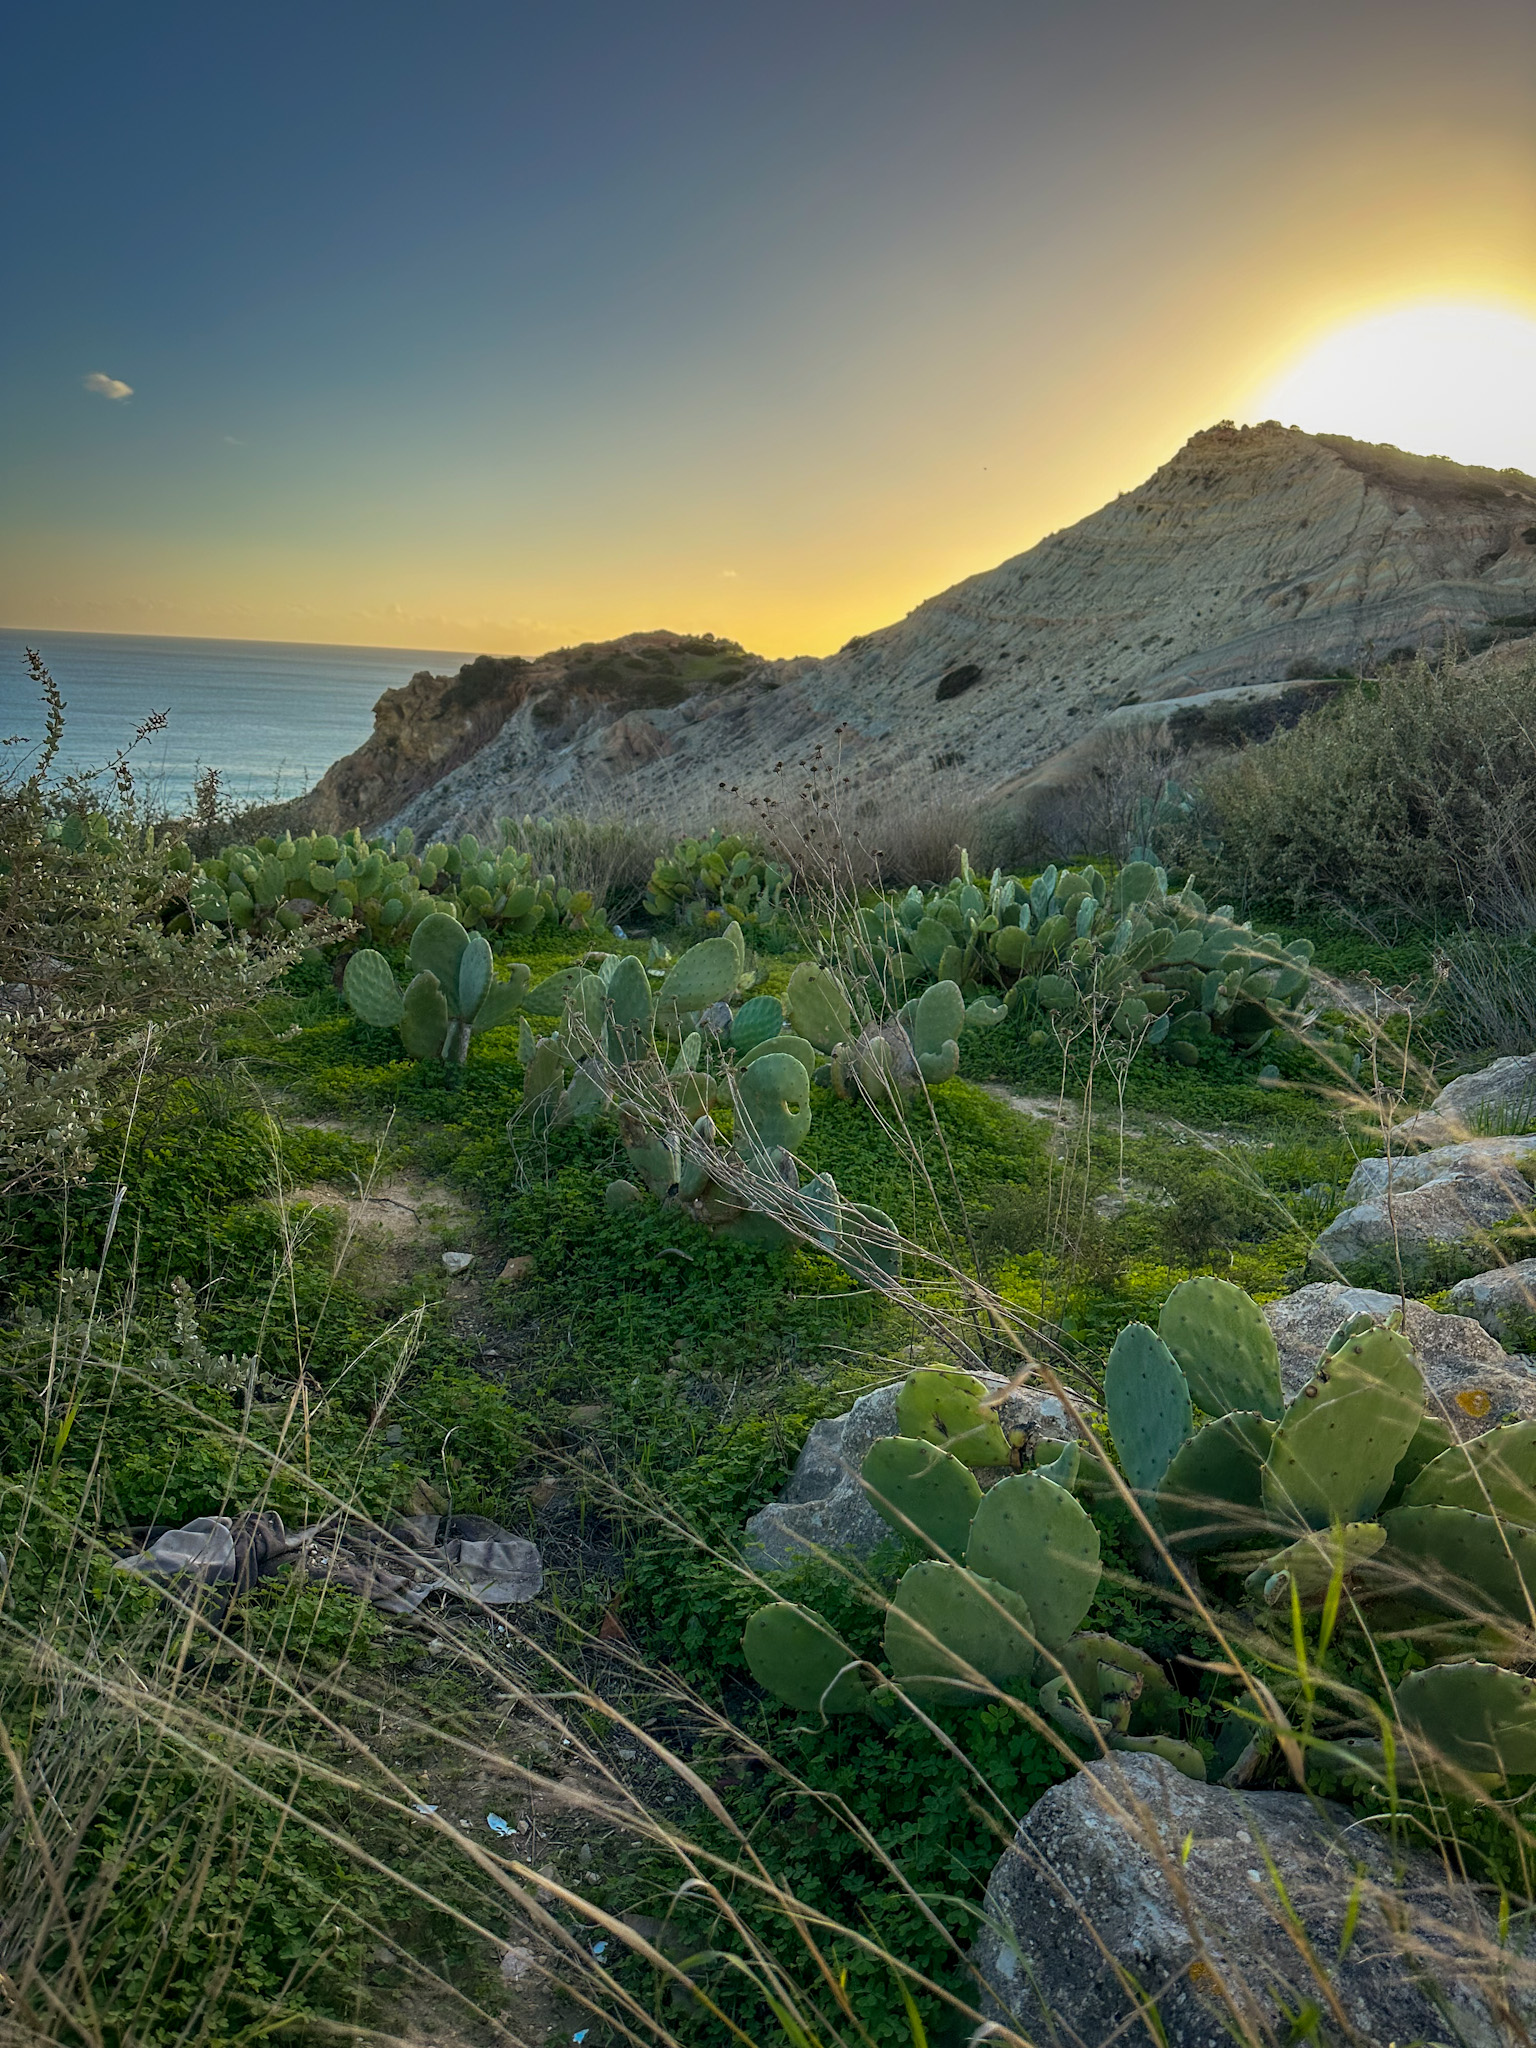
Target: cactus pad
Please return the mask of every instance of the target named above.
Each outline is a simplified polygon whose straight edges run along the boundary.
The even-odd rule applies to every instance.
[[[399,1028],[404,1049],[412,1058],[429,1059],[443,1056],[450,1025],[449,1007],[437,979],[430,971],[422,971],[415,976],[405,993]]]
[[[852,1014],[847,995],[837,977],[828,970],[803,961],[791,974],[785,997],[785,1010],[793,1031],[808,1040],[823,1053],[829,1053],[852,1032]]]
[[[353,954],[347,963],[343,980],[343,994],[349,1006],[360,1021],[376,1028],[393,1028],[400,1023],[403,1010],[403,999],[393,973],[383,955],[371,949],[363,949]]]
[[[413,934],[408,953],[408,966],[414,976],[426,971],[433,975],[445,997],[451,991],[457,993],[459,960],[470,937],[462,925],[442,912],[433,912],[423,919]]]
[[[1261,1310],[1241,1288],[1219,1278],[1200,1276],[1177,1284],[1164,1302],[1158,1331],[1184,1372],[1194,1403],[1208,1415],[1221,1416],[1233,1411],[1255,1411],[1277,1423],[1285,1411],[1276,1341]]]
[[[1274,1425],[1260,1414],[1236,1412],[1204,1425],[1173,1457],[1164,1475],[1157,1503],[1160,1523],[1170,1541],[1185,1551],[1200,1552],[1240,1546],[1263,1526],[1262,1470],[1273,1440]]]
[[[827,1715],[868,1710],[868,1685],[853,1653],[819,1617],[802,1606],[781,1602],[760,1609],[747,1621],[742,1648],[755,1681],[795,1709]]]
[[[1036,1663],[1033,1624],[1027,1603],[1011,1590],[947,1563],[925,1562],[914,1566],[901,1578],[887,1612],[884,1639],[885,1655],[899,1683],[915,1700],[960,1705],[985,1693],[987,1680],[1002,1690],[1016,1690],[1029,1681]]]
[[[568,1003],[577,992],[585,975],[585,970],[579,966],[572,966],[558,971],[530,989],[523,998],[522,1007],[531,1014],[539,1017],[562,1018]]]
[[[761,1044],[770,1042],[779,1036],[783,1022],[783,1009],[778,999],[769,995],[759,995],[749,999],[736,1013],[730,1032],[731,1045],[738,1054],[746,1054]]]
[[[657,1011],[692,1015],[727,999],[734,993],[741,971],[737,947],[728,936],[704,940],[688,949],[666,975],[656,995]]]
[[[995,1414],[984,1405],[989,1393],[983,1383],[964,1373],[940,1368],[920,1368],[909,1375],[897,1395],[897,1424],[903,1436],[920,1438],[944,1448],[969,1467],[1006,1466],[1009,1461],[1009,1447]]]
[[[771,1053],[786,1054],[799,1060],[806,1070],[808,1077],[813,1077],[821,1061],[819,1054],[807,1039],[790,1033],[782,1033],[776,1037],[762,1041],[742,1056],[739,1064],[744,1068]]]
[[[1274,1520],[1317,1528],[1372,1520],[1389,1490],[1396,1467],[1413,1438],[1424,1410],[1424,1383],[1408,1343],[1400,1333],[1377,1327],[1349,1338],[1338,1352],[1326,1354],[1309,1382],[1288,1408],[1276,1431],[1262,1479],[1265,1509]]]
[[[935,1550],[953,1560],[964,1559],[973,1517],[982,1502],[981,1490],[971,1472],[954,1457],[926,1441],[898,1436],[876,1440],[864,1458],[861,1478],[878,1513],[901,1535],[917,1534]]]
[[[1105,1372],[1105,1400],[1111,1434],[1129,1485],[1139,1494],[1148,1495],[1159,1486],[1173,1457],[1193,1433],[1189,1385],[1168,1346],[1145,1324],[1135,1322],[1122,1329],[1111,1351]]]
[[[737,1083],[739,1103],[759,1143],[792,1151],[807,1135],[811,1127],[810,1079],[800,1061],[789,1054],[770,1052],[742,1069]]]
[[[1245,1581],[1246,1590],[1272,1607],[1289,1602],[1293,1590],[1303,1609],[1321,1606],[1337,1572],[1341,1582],[1355,1569],[1379,1553],[1387,1541],[1386,1531],[1374,1523],[1355,1523],[1311,1532],[1265,1561]]]
[[[1404,1491],[1402,1505],[1410,1507],[1437,1505],[1460,1507],[1525,1525],[1536,1526],[1536,1423],[1527,1422],[1500,1426],[1466,1444],[1454,1444],[1425,1466]]]
[[[1536,1774],[1536,1679],[1487,1663],[1463,1662],[1421,1669],[1406,1676],[1393,1699],[1400,1724],[1432,1771],[1439,1765],[1490,1783]],[[1400,1779],[1408,1775],[1399,1764]]]
[[[1403,1507],[1389,1511],[1381,1517],[1391,1546],[1385,1558],[1402,1580],[1400,1592],[1414,1603],[1480,1622],[1507,1618],[1528,1629],[1536,1616],[1536,1531],[1460,1508],[1441,1506]]]
[[[1071,1494],[1038,1472],[1004,1478],[981,1498],[973,1519],[965,1562],[969,1570],[1005,1585],[1027,1600],[1039,1641],[1049,1649],[1059,1649],[1078,1627],[1093,1602],[1100,1579],[1100,1539],[1095,1525]]]

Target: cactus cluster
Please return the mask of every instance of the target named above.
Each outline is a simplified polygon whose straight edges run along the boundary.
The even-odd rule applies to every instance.
[[[1396,1317],[1351,1316],[1332,1337],[1305,1387],[1285,1400],[1274,1339],[1260,1308],[1234,1284],[1200,1277],[1172,1289],[1155,1329],[1135,1323],[1120,1333],[1107,1364],[1104,1391],[1108,1430],[1127,1485],[1186,1572],[1212,1565],[1253,1619],[1290,1635],[1296,1610],[1364,1611],[1409,1631],[1417,1652],[1440,1660],[1410,1673],[1382,1703],[1379,1732],[1322,1745],[1357,1782],[1447,1794],[1536,1775],[1536,1620],[1536,1423],[1505,1424],[1463,1444],[1426,1407],[1425,1380]],[[885,1714],[899,1692],[924,1703],[964,1703],[999,1690],[1034,1699],[1067,1735],[1099,1746],[1153,1750],[1193,1776],[1204,1776],[1202,1756],[1179,1737],[1178,1696],[1164,1669],[1142,1651],[1081,1627],[1099,1586],[1099,1532],[1073,1493],[1091,1472],[1079,1443],[1034,1446],[1032,1470],[996,1396],[963,1372],[927,1367],[909,1375],[897,1397],[898,1435],[875,1442],[862,1463],[861,1482],[884,1520],[930,1553],[904,1575],[889,1602],[883,1648],[888,1674],[857,1658],[822,1621],[782,1601],[754,1615],[743,1645],[757,1682],[801,1710]],[[802,1651],[808,1628],[815,1632],[815,1671]]]
[[[1153,1749],[1193,1778],[1206,1775],[1202,1754],[1178,1738],[1177,1694],[1154,1659],[1104,1634],[1078,1632],[1097,1594],[1101,1570],[1099,1531],[1072,1491],[1077,1445],[1038,1447],[1059,1453],[1050,1465],[997,1477],[984,1492],[975,1472],[1011,1463],[1015,1456],[984,1384],[962,1373],[926,1367],[909,1376],[898,1396],[900,1435],[875,1441],[862,1461],[861,1482],[881,1517],[932,1553],[903,1574],[888,1605],[882,1645],[890,1679],[857,1659],[826,1625],[791,1603],[779,1602],[753,1615],[742,1644],[754,1677],[767,1689],[803,1711],[884,1713],[898,1693],[925,1705],[961,1704],[1038,1685],[1040,1706],[1065,1732],[1117,1749]],[[808,1623],[816,1628],[814,1673],[807,1658]]]
[[[1274,1340],[1256,1303],[1228,1282],[1204,1277],[1183,1282],[1166,1299],[1156,1332],[1137,1323],[1120,1333],[1106,1369],[1105,1402],[1110,1431],[1125,1476],[1173,1549],[1243,1574],[1243,1593],[1258,1613],[1320,1608],[1346,1588],[1356,1605],[1394,1614],[1415,1626],[1422,1644],[1462,1659],[1470,1648],[1518,1661],[1528,1656],[1536,1589],[1536,1423],[1507,1423],[1463,1444],[1426,1408],[1425,1379],[1396,1317],[1351,1316],[1334,1334],[1307,1383],[1289,1403],[1282,1398]],[[1536,1770],[1536,1717],[1530,1681],[1496,1666],[1455,1662],[1411,1675],[1394,1697],[1398,1721],[1425,1754],[1435,1748],[1453,1773],[1478,1776]],[[1380,1744],[1343,1744],[1367,1772],[1381,1761]]]
[[[595,917],[591,894],[557,887],[553,877],[535,874],[532,857],[508,844],[515,828],[504,820],[499,847],[482,846],[473,834],[417,852],[409,829],[386,841],[371,842],[357,829],[342,835],[313,834],[230,845],[195,867],[188,879],[186,898],[189,918],[245,934],[276,926],[293,932],[321,913],[350,922],[378,944],[399,943],[431,914],[449,915],[467,929],[531,936],[547,924],[584,930]]]
[[[407,955],[409,982],[403,992],[385,956],[370,948],[359,949],[347,962],[343,984],[344,997],[358,1019],[377,1028],[397,1028],[408,1056],[464,1064],[473,1035],[508,1022],[527,995],[531,970],[523,963],[515,963],[509,981],[496,981],[491,947],[483,934],[469,934],[454,918],[433,911],[416,925]]]
[[[576,1034],[600,1046],[600,1057],[586,1062],[589,1079],[600,1072],[603,1100],[617,1095],[627,1160],[634,1178],[610,1183],[604,1199],[611,1212],[651,1196],[723,1237],[773,1248],[804,1237],[843,1262],[855,1276],[876,1282],[900,1272],[896,1226],[884,1211],[843,1198],[829,1173],[803,1182],[795,1153],[812,1127],[811,1089],[818,1048],[786,1026],[785,1008],[776,998],[754,994],[732,1013],[728,999],[750,980],[741,928],[733,922],[724,936],[696,944],[668,971],[652,1001],[639,961],[620,962],[604,982],[601,971],[568,992],[567,1002],[580,1006],[585,1030]],[[666,1074],[665,1098],[679,1111],[675,1127],[657,1129],[656,1105],[663,1092],[635,1086],[649,1057],[660,1080],[657,1033],[680,1042]],[[735,1140],[726,1147],[710,1113],[724,1095],[729,1098]],[[705,1024],[722,1055],[712,1071],[705,1055]],[[562,1096],[551,1101],[551,1115],[580,1114]]]
[[[656,860],[644,902],[647,912],[702,931],[721,932],[733,920],[762,929],[772,928],[780,916],[789,882],[788,872],[767,859],[747,838],[715,831],[703,838],[681,840],[669,854]]]
[[[1043,1023],[1094,1013],[1107,1027],[1133,1043],[1161,1046],[1183,1064],[1197,1064],[1202,1043],[1216,1034],[1246,1053],[1263,1045],[1276,1025],[1293,1018],[1309,984],[1311,947],[1235,923],[1230,906],[1211,911],[1190,884],[1170,895],[1165,872],[1148,861],[1132,861],[1110,881],[1093,866],[1077,870],[1048,868],[1029,885],[995,872],[988,884],[971,872],[962,854],[962,876],[926,897],[914,888],[902,900],[864,912],[864,935],[877,983],[906,991],[930,977],[957,983],[969,1017],[987,984],[1001,985],[1007,1009]]]

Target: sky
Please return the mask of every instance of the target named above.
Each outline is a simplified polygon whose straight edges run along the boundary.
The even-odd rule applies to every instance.
[[[826,652],[1132,488],[1200,427],[1294,403],[1286,422],[1534,470],[1536,327],[1536,8],[1504,0],[649,0],[267,1],[260,7],[54,3],[11,18],[0,243],[11,294],[0,341],[0,624],[44,628],[528,651],[655,626],[728,635],[767,655]]]

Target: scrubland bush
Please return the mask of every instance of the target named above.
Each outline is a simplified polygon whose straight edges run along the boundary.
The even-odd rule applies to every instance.
[[[1220,821],[1223,882],[1255,898],[1395,906],[1420,916],[1496,928],[1517,922],[1536,891],[1536,659],[1455,665],[1419,662],[1361,681],[1287,731],[1209,768],[1204,786]]]
[[[174,933],[164,929],[184,882],[185,853],[144,819],[126,750],[98,777],[54,779],[52,771],[63,733],[63,702],[39,657],[29,656],[45,717],[45,735],[29,768],[19,761],[0,771],[0,1194],[68,1183],[90,1168],[93,1134],[118,1094],[208,1050],[207,1030],[215,1016],[251,1001],[296,955],[296,947],[232,947],[211,929]]]

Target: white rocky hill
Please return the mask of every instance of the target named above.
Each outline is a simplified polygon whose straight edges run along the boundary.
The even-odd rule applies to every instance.
[[[1536,625],[1536,479],[1269,424],[1245,429],[1221,424],[1194,437],[1149,480],[1073,526],[923,603],[899,623],[856,638],[828,659],[719,663],[700,687],[667,703],[562,691],[561,658],[546,657],[502,705],[481,703],[473,749],[425,786],[360,775],[375,741],[330,773],[326,784],[368,785],[368,826],[394,819],[433,834],[479,827],[505,812],[661,804],[690,824],[705,816],[723,780],[745,791],[764,786],[778,763],[834,738],[864,782],[941,765],[979,797],[1025,788],[1102,726],[1162,716],[1123,708],[1190,699],[1181,737],[1258,730],[1298,709],[1306,694],[1272,687],[1457,638],[1474,646]],[[460,683],[421,676],[412,685],[424,717]]]

